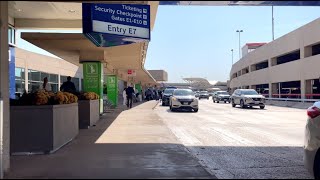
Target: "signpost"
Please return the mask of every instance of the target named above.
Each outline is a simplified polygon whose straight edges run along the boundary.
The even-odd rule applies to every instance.
[[[94,92],[98,94],[100,99],[100,113],[103,113],[103,67],[101,62],[85,62],[83,63],[83,67],[84,87],[84,91],[87,92]]]
[[[103,4],[87,3],[83,3],[82,6],[83,30],[83,34],[93,42],[96,46],[101,47],[109,47],[128,44],[139,42],[146,42],[150,41],[150,5],[126,4]]]

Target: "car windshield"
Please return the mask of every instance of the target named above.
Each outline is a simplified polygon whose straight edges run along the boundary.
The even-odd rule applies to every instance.
[[[205,91],[201,91],[201,94],[207,94],[209,92]]]
[[[194,95],[193,91],[189,90],[175,90],[173,93],[173,95],[178,96],[193,96]]]
[[[230,95],[226,92],[217,92],[218,95]]]
[[[164,94],[172,94],[175,89],[165,89]]]
[[[242,94],[247,95],[257,95],[259,94],[255,91],[253,90],[251,91],[242,91]]]

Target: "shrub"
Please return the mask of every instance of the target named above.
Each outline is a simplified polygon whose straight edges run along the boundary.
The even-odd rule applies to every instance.
[[[82,93],[79,95],[79,99],[82,100],[95,100],[99,99],[99,95],[97,93],[93,92],[84,92],[86,93]]]
[[[64,92],[59,92],[55,93],[51,92],[47,92],[44,90],[40,90],[33,93],[24,93],[20,99],[11,101],[12,103],[10,104],[15,106],[28,105],[47,105],[66,104],[77,103],[78,101],[78,97],[70,93]]]

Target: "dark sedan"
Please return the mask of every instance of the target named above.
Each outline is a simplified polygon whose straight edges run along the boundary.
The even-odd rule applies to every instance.
[[[172,96],[174,90],[178,88],[166,88],[164,91],[162,99],[162,106],[168,106],[170,101],[170,97]]]

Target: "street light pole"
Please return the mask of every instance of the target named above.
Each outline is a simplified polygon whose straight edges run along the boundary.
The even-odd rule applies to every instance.
[[[272,8],[272,40],[274,40],[274,14],[273,5]]]
[[[239,33],[239,61],[240,59],[240,33],[243,32],[243,30],[236,30],[238,31],[235,31]]]

